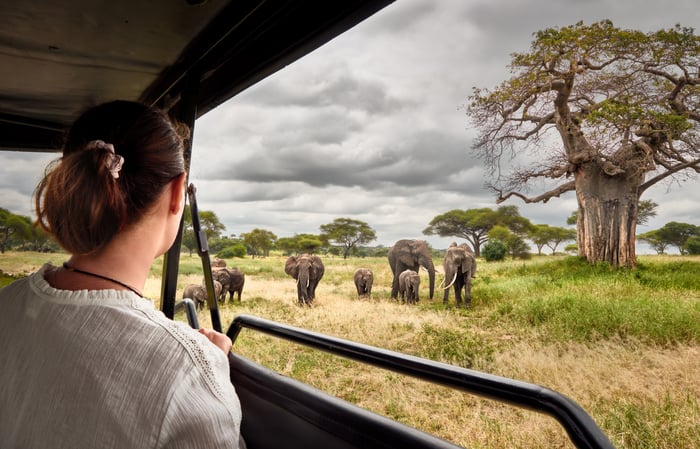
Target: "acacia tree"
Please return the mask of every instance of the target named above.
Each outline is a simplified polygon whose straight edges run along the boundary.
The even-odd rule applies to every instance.
[[[497,195],[497,204],[515,196],[528,203],[545,202],[566,192],[575,191],[578,204],[577,234],[579,254],[592,263],[604,261],[616,266],[636,266],[635,234],[640,196],[650,187],[664,180],[691,177],[700,172],[700,72],[700,40],[691,28],[681,27],[650,33],[615,28],[609,20],[587,26],[581,23],[559,29],[550,28],[536,33],[529,52],[513,54],[510,66],[514,75],[493,90],[475,89],[467,107],[467,114],[481,132],[473,147],[495,176],[489,186]],[[535,162],[507,171],[505,157],[518,155],[533,149]],[[548,180],[557,184],[535,197],[524,194],[533,182]]]
[[[556,250],[558,245],[566,241],[574,240],[576,237],[576,233],[573,229],[550,226],[546,224],[539,224],[534,226],[529,236],[538,249],[538,254],[541,254],[543,246],[548,246],[552,251],[552,255],[556,254]]]
[[[256,256],[268,256],[271,249],[277,237],[274,233],[268,230],[256,228],[250,232],[241,234],[240,237],[246,245],[253,258]]]
[[[332,223],[326,224],[320,226],[321,233],[321,238],[330,241],[334,242],[343,248],[343,258],[346,259],[354,246],[368,243],[376,239],[376,232],[366,223],[361,221],[348,218],[337,218]]]
[[[528,233],[532,224],[525,218],[520,215],[516,206],[501,206],[496,210],[485,208],[461,210],[452,210],[434,217],[426,228],[422,232],[426,235],[438,235],[442,237],[460,237],[468,241],[472,247],[476,257],[481,257],[481,247],[489,238],[489,232],[495,225],[502,225],[518,235],[524,235]]]
[[[13,214],[8,210],[0,207],[0,253],[4,253],[9,246],[12,238],[29,239],[33,234],[31,220],[29,217]]]
[[[201,230],[205,235],[208,243],[221,238],[221,234],[226,230],[226,226],[221,223],[214,211],[199,210],[199,221]],[[186,247],[189,251],[191,257],[192,251],[197,248],[197,240],[194,233],[190,205],[186,203],[184,211],[184,224],[182,240],[182,245]]]

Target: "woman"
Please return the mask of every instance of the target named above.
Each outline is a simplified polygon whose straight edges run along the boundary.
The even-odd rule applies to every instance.
[[[184,324],[169,320],[141,295],[152,262],[173,244],[184,208],[186,179],[183,156],[183,133],[160,111],[135,102],[116,101],[94,107],[83,114],[70,129],[63,150],[63,157],[51,164],[36,190],[36,211],[39,223],[71,256],[60,266],[45,265],[37,272],[0,290],[0,361],[0,438],[3,447],[102,448],[238,448],[241,413],[239,401],[229,378],[227,354],[232,343],[225,335],[209,330],[194,331]]]

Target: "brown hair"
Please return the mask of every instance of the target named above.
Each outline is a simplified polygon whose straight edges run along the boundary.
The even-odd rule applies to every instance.
[[[94,254],[104,247],[121,229],[139,220],[170,181],[185,171],[183,152],[184,127],[173,124],[163,112],[143,104],[129,101],[114,101],[90,108],[76,120],[67,135],[63,150],[63,156],[49,165],[35,192],[35,204],[38,224],[55,237],[59,244],[73,254]],[[112,157],[108,151],[88,144],[97,139],[113,145],[116,154],[125,158],[118,178],[113,177],[108,167],[108,158]]]

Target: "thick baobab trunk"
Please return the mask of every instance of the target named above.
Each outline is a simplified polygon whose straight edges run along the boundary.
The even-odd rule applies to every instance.
[[[636,267],[635,241],[637,216],[639,179],[635,176],[627,177],[623,175],[609,176],[603,172],[597,164],[590,163],[576,171],[576,190],[579,207],[577,229],[579,255],[586,258],[590,263],[607,262],[613,266]]]

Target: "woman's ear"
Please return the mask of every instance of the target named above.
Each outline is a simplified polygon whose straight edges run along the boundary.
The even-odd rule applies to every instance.
[[[184,208],[185,198],[186,192],[185,194],[186,173],[184,172],[171,181],[170,187],[171,191],[170,212],[180,215]]]

